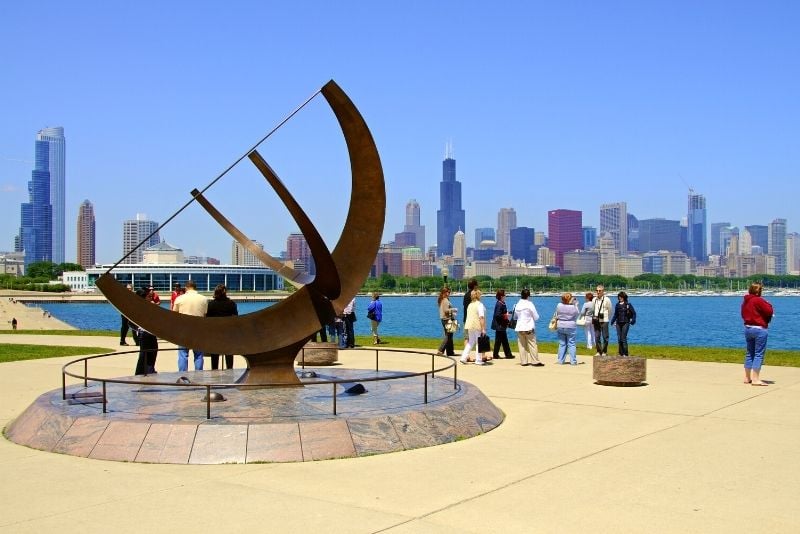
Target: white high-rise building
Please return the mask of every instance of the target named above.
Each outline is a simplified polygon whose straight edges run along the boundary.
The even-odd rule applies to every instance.
[[[49,127],[41,129],[37,134],[36,141],[47,141],[49,148],[50,196],[50,203],[52,207],[52,261],[57,264],[65,262],[65,140],[63,127]]]
[[[160,243],[160,238],[158,232],[159,223],[148,220],[146,214],[137,214],[135,220],[128,220],[123,222],[123,256],[128,256],[121,262],[127,264],[135,264],[142,263],[144,251],[151,246]],[[146,239],[144,243],[141,242]]]
[[[503,250],[505,254],[511,254],[510,230],[517,228],[517,218],[514,208],[501,208],[498,214],[498,218],[496,239],[498,247]],[[476,242],[476,248],[478,245]]]
[[[786,219],[779,218],[773,220],[768,227],[768,254],[775,257],[775,274],[779,275],[787,273],[786,234]]]
[[[263,267],[265,265],[251,252],[239,242],[234,240],[232,243],[231,265]],[[264,249],[263,244],[257,241],[253,240],[253,243],[259,247],[263,251]]]
[[[622,255],[627,254],[628,248],[627,207],[626,202],[602,204],[600,208],[600,234],[608,233],[613,240],[614,245],[613,248]]]
[[[453,238],[453,258],[457,259],[466,260],[466,243],[464,231],[458,230],[455,234]]]
[[[787,274],[793,274],[795,275],[800,274],[800,234],[794,232],[786,235],[786,256]]]
[[[406,220],[404,228],[404,232],[411,232],[415,234],[415,244],[421,251],[425,251],[425,226],[420,225],[420,207],[416,200],[412,198],[406,205]]]

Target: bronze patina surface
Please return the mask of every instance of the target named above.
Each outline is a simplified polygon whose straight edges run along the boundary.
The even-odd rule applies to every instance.
[[[366,123],[353,103],[335,82],[330,81],[320,90],[336,116],[348,148],[352,180],[352,192],[347,216],[341,236],[331,254],[315,227],[274,172],[254,149],[248,155],[284,203],[306,238],[318,269],[314,279],[277,265],[271,258],[262,258],[265,264],[274,268],[291,282],[302,287],[284,301],[263,310],[242,316],[205,318],[179,314],[151,305],[128,290],[109,273],[102,275],[95,283],[109,301],[127,318],[158,337],[177,344],[211,353],[242,354],[247,359],[249,371],[243,378],[243,384],[252,385],[263,382],[301,385],[294,371],[294,358],[300,347],[335,315],[341,313],[346,305],[355,295],[368,275],[380,244],[385,216],[385,184],[378,151]],[[191,194],[234,238],[248,248],[249,241],[203,197],[199,191],[195,190]]]

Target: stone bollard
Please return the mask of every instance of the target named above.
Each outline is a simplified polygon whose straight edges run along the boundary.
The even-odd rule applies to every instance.
[[[338,360],[338,344],[329,342],[317,342],[309,341],[297,355],[295,361],[301,365],[303,362],[303,351],[306,366],[327,366],[335,364]]]
[[[595,356],[593,363],[593,378],[596,384],[612,386],[638,386],[643,384],[646,379],[646,359],[638,357],[618,356]]]

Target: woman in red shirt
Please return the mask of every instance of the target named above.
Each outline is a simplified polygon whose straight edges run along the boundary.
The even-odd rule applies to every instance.
[[[773,316],[773,306],[761,297],[763,287],[761,283],[754,282],[749,287],[748,294],[744,296],[744,300],[741,307],[741,315],[744,322],[747,351],[744,362],[745,376],[744,382],[757,386],[765,386],[768,384],[760,379],[760,370],[762,366],[766,349],[768,334],[768,325]]]

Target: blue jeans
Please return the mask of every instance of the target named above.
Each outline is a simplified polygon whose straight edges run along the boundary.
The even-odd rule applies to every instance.
[[[570,360],[571,364],[577,364],[576,353],[576,328],[558,328],[557,333],[559,342],[558,351],[558,363],[562,364],[565,362],[567,351],[569,352]]]
[[[183,347],[178,347],[178,371],[183,372],[188,371],[188,354],[190,349]],[[193,350],[194,356],[194,370],[203,370],[203,351]]]
[[[617,353],[621,356],[629,356],[628,350],[627,335],[630,327],[630,323],[625,323],[621,324],[617,323],[616,326],[619,348]]]
[[[745,356],[744,365],[744,369],[752,369],[759,372],[762,367],[767,345],[768,331],[766,328],[760,328],[745,326],[745,336],[747,348],[747,352]]]

